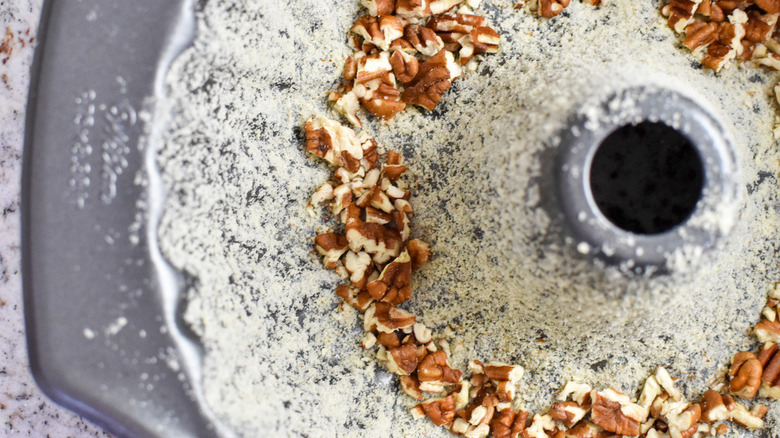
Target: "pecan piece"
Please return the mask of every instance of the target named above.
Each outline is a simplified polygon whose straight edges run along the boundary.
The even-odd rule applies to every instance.
[[[690,438],[698,429],[698,423],[701,417],[701,406],[697,404],[693,404],[688,406],[684,411],[679,414],[668,414],[666,419],[670,435],[675,438]]]
[[[368,111],[384,120],[391,120],[400,112],[405,108],[406,104],[398,100],[401,92],[393,86],[383,83],[372,93],[370,99],[368,96],[361,98],[361,102]]]
[[[677,33],[682,33],[687,26],[693,21],[693,16],[701,0],[672,0],[667,4],[661,7],[661,11],[663,16],[667,17],[669,26]]]
[[[396,6],[395,11],[398,16],[408,19],[413,19],[424,18],[430,16],[431,12],[428,0],[396,0]]]
[[[685,46],[692,51],[694,51],[700,47],[706,46],[718,40],[718,25],[712,22],[706,23],[691,23],[686,29],[686,37],[684,41]]]
[[[315,247],[318,253],[323,256],[323,265],[329,269],[335,269],[337,263],[341,257],[348,249],[348,244],[345,236],[334,233],[327,233],[316,236],[315,241]]]
[[[368,9],[370,15],[375,16],[386,15],[390,15],[394,12],[395,8],[395,0],[361,0],[361,4]]]
[[[462,374],[460,370],[450,368],[445,351],[439,350],[426,356],[419,365],[417,370],[419,382],[432,382],[444,384],[454,384],[460,381]]]
[[[444,94],[451,86],[451,81],[462,73],[460,69],[455,67],[453,54],[445,50],[441,50],[437,54],[425,61],[420,65],[418,74],[413,81],[408,84],[406,89],[402,95],[402,100],[408,104],[419,105],[429,110],[433,110],[439,102]]]
[[[764,427],[764,422],[761,417],[747,410],[742,404],[734,403],[734,408],[731,412],[731,419],[738,424],[749,429],[759,429]]]
[[[400,304],[407,300],[411,297],[411,285],[410,281],[411,273],[411,260],[408,252],[404,251],[400,256],[385,266],[379,278],[372,282],[367,284],[366,288],[373,298],[378,301],[384,301],[396,305]]]
[[[368,308],[364,316],[364,331],[377,331],[387,333],[395,332],[395,330],[409,328],[413,326],[415,322],[415,316],[388,303],[382,302],[374,302]]]
[[[306,139],[305,144],[307,151],[321,158],[325,158],[326,154],[333,149],[333,141],[328,131],[322,127],[316,128],[315,129],[313,121],[310,120],[305,123],[305,135]]]
[[[758,356],[759,363],[761,364],[763,370],[761,387],[759,391],[759,396],[776,399],[780,399],[780,354],[778,354],[779,349],[777,345],[773,343],[766,343],[762,348]]]
[[[759,341],[764,342],[771,342],[776,343],[780,342],[780,320],[770,321],[765,319],[758,323],[755,327],[755,331]]]
[[[529,413],[525,411],[521,410],[516,414],[510,406],[498,412],[494,417],[490,424],[494,438],[518,438],[526,428],[526,423]]]
[[[772,14],[780,12],[780,0],[755,0],[754,2],[756,5],[767,13]]]
[[[728,374],[731,379],[729,386],[731,394],[747,399],[752,399],[756,394],[761,384],[762,372],[761,364],[754,354],[749,352],[738,352],[733,358]]]
[[[434,55],[444,48],[444,41],[431,29],[426,27],[422,27],[418,25],[408,25],[404,30],[404,39],[410,43],[420,54],[426,57],[430,57]]]
[[[373,299],[367,291],[361,291],[355,288],[352,288],[342,284],[337,287],[336,292],[337,296],[341,297],[343,300],[360,311],[364,313],[373,301]]]
[[[763,43],[771,36],[770,34],[773,29],[773,26],[766,22],[761,15],[755,11],[751,11],[748,15],[748,20],[744,26],[745,34],[744,39],[758,43]]]
[[[605,434],[604,430],[600,427],[589,421],[582,421],[574,427],[569,430],[565,432],[565,438],[602,438]],[[648,438],[651,436],[648,433]]]
[[[375,263],[382,264],[399,255],[402,247],[402,241],[400,233],[396,230],[374,223],[363,222],[360,218],[360,208],[354,203],[347,208],[346,232],[346,236],[350,249],[354,252],[359,252],[362,250],[371,255]]]
[[[420,389],[420,385],[416,378],[409,376],[400,376],[400,385],[404,393],[413,398],[418,400],[422,400],[422,393]]]
[[[625,435],[636,436],[640,434],[640,423],[636,418],[632,418],[626,415],[623,411],[624,406],[629,406],[632,404],[627,396],[611,389],[601,392],[594,391],[591,393],[592,405],[592,414],[591,421],[607,431],[620,435]]]
[[[390,58],[390,62],[397,80],[404,84],[411,82],[417,74],[419,70],[419,64],[416,58],[401,50],[396,50]]]
[[[452,422],[455,417],[455,403],[453,394],[446,397],[429,400],[418,405],[431,420],[435,425],[440,426]]]
[[[349,251],[344,259],[344,267],[350,275],[349,279],[354,287],[361,290],[365,288],[368,279],[372,272],[373,265],[370,256],[366,253],[362,251],[358,253]]]
[[[701,417],[702,421],[710,424],[718,421],[725,421],[729,419],[730,415],[721,395],[713,390],[708,390],[703,394],[702,401],[702,409],[703,411]]]
[[[309,120],[305,124],[305,133],[306,139],[305,146],[308,151],[317,156],[336,166],[343,167],[348,164],[344,161],[361,160],[363,157],[363,150],[353,130],[334,121],[321,116],[318,116]]]
[[[568,428],[570,428],[584,418],[588,411],[573,401],[567,402],[556,402],[552,407],[550,411],[550,415],[553,419],[562,423]]]
[[[547,18],[551,18],[556,16],[560,14],[570,4],[570,0],[539,0],[539,12],[542,17]]]
[[[411,344],[407,344],[394,348],[388,350],[387,361],[387,367],[389,372],[403,376],[407,376],[414,372],[418,365],[417,356],[417,349],[415,345]]]

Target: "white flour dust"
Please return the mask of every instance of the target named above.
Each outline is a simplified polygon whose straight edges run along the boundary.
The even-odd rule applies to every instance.
[[[717,75],[699,68],[665,24],[654,1],[613,0],[598,9],[575,1],[559,18],[543,20],[499,2],[486,1],[480,10],[502,36],[500,51],[454,85],[434,112],[406,111],[389,127],[370,121],[364,128],[384,146],[402,150],[417,188],[412,199],[416,234],[433,245],[433,260],[417,274],[409,307],[428,327],[453,329],[454,365],[463,368],[467,359],[494,359],[523,365],[527,371],[519,389],[520,406],[542,410],[566,381],[575,379],[633,394],[652,369],[661,364],[678,377],[688,398],[696,398],[734,352],[754,346],[748,329],[757,322],[770,283],[780,278],[778,266],[778,150],[772,136],[774,110],[769,92],[777,75],[749,66],[735,66]],[[166,258],[190,277],[186,318],[205,345],[204,388],[210,408],[241,435],[342,436],[447,436],[428,421],[413,421],[407,411],[413,402],[398,391],[394,380],[358,342],[363,333],[355,310],[338,307],[336,274],[323,269],[312,251],[312,237],[324,228],[322,218],[309,218],[304,210],[308,196],[328,178],[328,169],[303,153],[302,126],[307,117],[328,111],[324,95],[335,87],[348,51],[344,36],[359,12],[357,1],[207,1],[199,12],[197,41],[177,60],[168,77],[171,118],[159,160],[168,199],[159,235]],[[653,82],[696,93],[732,130],[743,180],[739,220],[718,249],[702,256],[700,267],[679,278],[630,279],[614,269],[601,269],[563,241],[545,206],[549,197],[546,176],[557,133],[572,110],[623,87]],[[780,407],[771,405],[769,425],[778,423]]]

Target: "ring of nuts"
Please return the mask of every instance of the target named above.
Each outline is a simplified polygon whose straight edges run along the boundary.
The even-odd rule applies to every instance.
[[[340,223],[341,230],[318,234],[313,242],[325,268],[332,269],[343,279],[335,294],[362,313],[365,334],[360,343],[364,349],[376,348],[376,357],[398,380],[403,393],[420,402],[410,410],[415,418],[427,417],[436,425],[467,437],[526,438],[605,438],[618,435],[657,438],[687,438],[726,433],[730,422],[752,430],[762,428],[767,407],[759,403],[750,408],[734,399],[751,400],[758,396],[780,400],[780,282],[773,287],[754,332],[763,345],[759,352],[738,352],[733,358],[727,377],[715,383],[696,401],[687,400],[663,366],[650,374],[636,400],[611,388],[599,391],[584,383],[568,382],[546,414],[514,411],[515,389],[525,370],[519,365],[471,360],[465,373],[449,365],[449,343],[399,306],[412,298],[411,275],[427,263],[432,250],[426,242],[411,238],[412,219],[411,192],[402,177],[408,169],[398,152],[384,151],[372,138],[319,115],[305,123],[305,149],[334,167],[332,178],[312,194],[307,210],[312,217],[326,203],[330,215]],[[335,109],[354,125],[361,126],[356,114],[359,103],[379,118],[390,120],[409,103],[432,110],[475,54],[496,52],[500,36],[485,24],[482,16],[451,12],[465,0],[360,0],[370,14],[356,21],[351,41],[355,54],[347,59],[343,79],[348,83],[330,97]],[[661,9],[674,30],[687,33],[685,45],[692,50],[707,51],[703,64],[717,71],[748,50],[762,65],[780,66],[780,57],[771,52],[759,57],[761,44],[770,47],[768,36],[773,35],[780,10],[780,0],[754,0],[757,10],[729,0],[673,0]],[[531,7],[544,17],[558,16],[570,0],[537,0]]]

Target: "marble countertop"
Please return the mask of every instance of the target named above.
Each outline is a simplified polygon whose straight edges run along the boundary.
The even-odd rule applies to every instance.
[[[20,263],[20,194],[21,166],[26,102],[30,78],[30,70],[42,0],[12,0],[0,2],[0,208],[2,212],[0,219],[0,435],[10,437],[33,436],[79,437],[108,435],[99,428],[73,413],[55,404],[45,396],[34,382],[29,369],[25,342]]]

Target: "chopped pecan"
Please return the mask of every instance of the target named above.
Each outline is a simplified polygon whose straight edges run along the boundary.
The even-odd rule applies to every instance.
[[[420,389],[420,385],[416,378],[406,375],[408,376],[400,376],[400,385],[404,393],[413,398],[418,400],[422,400],[422,393]]]
[[[381,79],[387,74],[392,72],[392,66],[389,61],[389,52],[381,52],[365,56],[359,59],[358,64],[355,81],[355,86],[354,90],[357,96],[361,98],[365,97],[367,92],[357,86],[377,79]]]
[[[495,408],[499,401],[494,388],[486,386],[479,390],[469,406],[468,406],[457,414],[471,425],[477,426],[481,424],[489,425],[495,413]]]
[[[728,420],[730,416],[729,412],[724,403],[723,398],[719,393],[713,390],[708,390],[703,394],[702,401],[702,411],[701,420],[709,424],[719,421],[724,421]]]
[[[682,33],[687,26],[693,21],[694,12],[695,12],[701,0],[671,0],[668,4],[664,5],[661,10],[663,16],[667,17],[669,26],[677,33]]]
[[[730,380],[729,387],[731,394],[748,399],[752,399],[756,394],[761,384],[762,372],[761,364],[754,354],[749,352],[740,352],[735,355],[728,373]]]
[[[550,415],[553,419],[562,423],[568,428],[570,428],[584,418],[588,411],[573,401],[567,402],[556,402],[552,407],[550,411]]]
[[[417,270],[428,261],[430,254],[430,246],[426,243],[418,239],[413,239],[407,242],[406,249],[410,256],[413,270]]]
[[[415,320],[415,316],[388,303],[382,302],[374,302],[367,309],[364,316],[364,331],[376,331],[388,333],[401,329],[414,326]]]
[[[465,0],[430,0],[429,8],[432,15],[436,16],[444,13],[458,5],[462,3]]]
[[[759,363],[761,364],[763,370],[762,375],[762,383],[759,392],[759,396],[776,399],[780,399],[780,354],[778,354],[779,348],[775,343],[767,342],[762,348],[758,356]]]
[[[689,438],[698,430],[698,423],[701,417],[701,406],[696,403],[685,408],[685,410],[678,414],[676,413],[669,413],[666,417],[669,434],[674,438]]]
[[[475,53],[479,54],[486,53],[494,53],[498,50],[498,46],[500,39],[500,35],[495,30],[490,27],[484,26],[480,26],[471,31],[471,41],[475,48]]]
[[[397,80],[404,84],[412,81],[419,71],[419,64],[416,58],[401,50],[396,50],[390,58],[390,62]]]
[[[681,401],[683,398],[683,396],[679,389],[675,387],[674,381],[667,371],[664,367],[658,367],[655,373],[655,377],[657,381],[660,385],[669,395],[673,401]]]
[[[347,164],[344,160],[361,160],[363,157],[363,150],[354,131],[347,127],[343,126],[339,123],[321,116],[318,116],[307,121],[305,125],[306,149],[313,154],[325,160],[334,165],[343,167]]]
[[[711,15],[712,9],[712,0],[702,0],[697,7],[695,11],[696,14],[698,14],[709,17]],[[686,28],[686,32],[688,31]]]
[[[633,404],[627,396],[611,389],[601,392],[594,391],[591,393],[592,405],[592,415],[591,419],[594,423],[607,431],[622,435],[637,436],[640,432],[640,421],[636,418],[630,417],[623,412],[624,407],[629,407]]]
[[[333,141],[328,131],[321,127],[315,129],[313,121],[310,120],[305,123],[305,133],[306,139],[305,146],[308,151],[313,154],[323,158],[333,149]]]
[[[391,120],[400,112],[405,108],[406,104],[398,100],[401,93],[398,89],[390,85],[382,83],[371,93],[369,98],[368,94],[359,100],[368,111],[384,120]]]
[[[341,256],[348,250],[348,244],[345,236],[334,233],[325,233],[318,235],[315,239],[315,247],[319,254],[323,256],[323,265],[329,269],[334,269]]]
[[[600,427],[593,423],[589,421],[582,421],[574,427],[565,432],[565,438],[600,438],[604,436],[604,430]],[[647,435],[648,437],[651,435]]]
[[[403,165],[399,163],[397,164],[388,164],[383,164],[383,171],[385,176],[391,181],[396,181],[406,172],[407,168]]]
[[[706,23],[702,22],[700,23],[691,23],[686,29],[686,37],[684,41],[685,46],[692,51],[710,44],[718,40],[718,27],[717,23],[710,22]]]
[[[388,332],[380,332],[377,336],[377,343],[389,349],[395,348],[401,345],[400,339],[399,339],[397,334],[394,332],[386,333]]]
[[[437,54],[425,61],[420,65],[418,74],[413,81],[408,84],[406,89],[402,95],[402,100],[408,104],[412,104],[421,106],[429,110],[433,110],[439,102],[444,94],[451,86],[451,80],[461,74],[460,69],[455,69],[454,58],[451,52],[444,50],[440,50]]]
[[[515,414],[514,410],[510,406],[498,412],[498,415],[495,415],[491,423],[491,427],[494,438],[519,438],[526,428],[526,424],[529,413],[526,411],[521,410]]]
[[[500,363],[488,363],[484,368],[487,376],[495,386],[499,401],[504,402],[511,402],[514,398],[515,390],[516,386],[524,371],[522,367]]]
[[[359,252],[363,250],[372,256],[375,263],[382,264],[399,255],[402,248],[402,241],[400,233],[396,230],[378,224],[363,222],[360,218],[360,208],[353,203],[347,209],[346,232],[346,236],[350,249],[354,252]]]
[[[418,25],[408,25],[404,30],[404,39],[408,41],[420,54],[426,57],[430,57],[441,51],[444,47],[444,43],[441,38],[431,29],[426,27],[422,27]]]
[[[523,434],[524,437],[537,438],[548,438],[548,434],[544,431],[552,431],[556,429],[554,421],[549,415],[543,415],[535,414],[530,425]]]
[[[389,372],[404,376],[408,376],[416,370],[418,364],[417,359],[417,349],[415,345],[407,344],[394,348],[388,349],[387,362],[387,367]]]
[[[370,255],[362,251],[358,253],[349,251],[344,259],[344,266],[350,275],[350,280],[354,288],[363,290],[366,285],[368,279],[372,271],[373,266]]]
[[[435,425],[440,426],[452,422],[455,417],[455,411],[454,406],[455,404],[453,395],[442,398],[432,399],[424,402],[419,405],[427,416],[428,416]]]
[[[444,384],[454,384],[460,381],[462,374],[460,370],[450,368],[448,363],[446,354],[442,349],[426,356],[419,365],[417,370],[419,382],[436,382]]]
[[[432,330],[428,328],[422,323],[416,323],[413,328],[413,333],[415,338],[419,343],[424,344],[431,342],[432,338]]]
[[[389,50],[391,42],[403,36],[404,27],[400,20],[396,17],[391,15],[384,15],[380,16],[365,16],[358,19],[350,30],[363,38],[364,42],[377,47],[382,50]]]
[[[780,12],[780,0],[755,0],[754,3],[760,8],[766,12],[766,13],[773,14]]]
[[[767,342],[780,343],[780,320],[770,321],[765,319],[758,323],[755,327],[755,331],[759,341],[763,342]]]
[[[342,284],[337,287],[336,294],[346,302],[360,311],[365,312],[373,301],[373,299],[367,291],[362,291]]]
[[[558,401],[565,401],[570,398],[579,405],[585,405],[590,403],[592,387],[586,384],[581,384],[571,381],[570,380],[564,387],[558,397]]]
[[[393,13],[395,9],[395,0],[361,0],[361,4],[368,9],[370,15],[375,16],[385,15],[389,15]]]
[[[745,33],[744,37],[746,40],[758,43],[763,43],[770,37],[773,27],[763,19],[762,15],[755,11],[750,11],[748,14],[748,20],[744,26]],[[777,18],[775,16],[774,21],[776,22]]]
[[[344,81],[350,82],[354,80],[357,73],[357,63],[353,56],[349,56],[345,61],[343,76]]]
[[[428,0],[396,0],[396,6],[395,11],[398,16],[408,19],[418,19],[427,17],[431,15],[430,5]]]
[[[731,412],[731,419],[735,422],[749,429],[759,429],[764,427],[764,421],[759,417],[748,411],[746,407],[738,403],[734,403],[734,408]]]
[[[370,206],[365,207],[366,222],[371,223],[375,223],[383,225],[390,223],[393,219],[391,215],[382,211],[376,209]]]
[[[411,297],[411,260],[407,251],[403,251],[395,260],[385,266],[379,278],[372,282],[367,284],[366,288],[373,298],[378,301],[384,301],[396,305],[400,304],[407,300]]]
[[[560,14],[569,4],[571,0],[539,0],[539,13],[542,17],[547,18],[551,18],[556,16]]]

